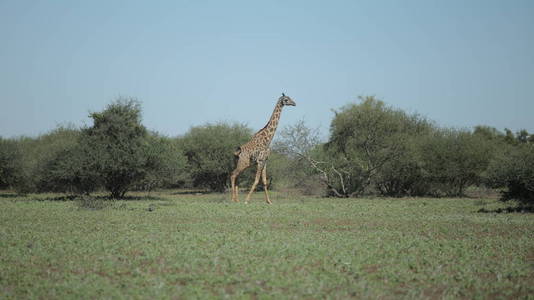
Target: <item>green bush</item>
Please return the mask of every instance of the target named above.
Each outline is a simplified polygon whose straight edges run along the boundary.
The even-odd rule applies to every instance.
[[[184,136],[178,139],[179,147],[183,150],[187,160],[188,172],[194,186],[208,188],[214,191],[224,191],[228,185],[230,173],[235,167],[235,161],[234,153],[237,147],[248,141],[251,136],[251,130],[247,127],[241,124],[215,123],[217,124],[208,124],[191,128]]]
[[[461,130],[443,129],[435,131],[433,134],[427,136],[423,139],[419,150],[424,174],[424,179],[429,185],[429,193],[436,196],[458,196],[463,195],[466,188],[471,185],[478,184],[482,182],[483,175],[490,162],[493,153],[491,145],[482,137],[467,131]]]
[[[144,170],[144,177],[136,183],[135,188],[139,190],[144,190],[149,191],[158,187],[172,187],[179,186],[188,180],[186,171],[187,167],[187,160],[183,152],[175,139],[171,139],[160,135],[156,133],[151,133],[147,135],[147,147],[145,148],[146,164]]]
[[[375,178],[376,188],[381,195],[394,197],[409,196],[420,196],[429,194],[430,190],[430,186],[427,181],[418,150],[420,136],[406,138],[405,143],[406,151],[399,155],[398,159],[392,160],[385,164]]]
[[[83,141],[78,141],[70,145],[64,145],[64,148],[58,150],[45,160],[37,174],[39,179],[37,187],[38,191],[43,192],[62,192],[70,194],[88,194],[100,188],[101,184],[101,179],[100,175],[93,166],[94,162],[90,160],[87,154],[88,148],[84,147]]]
[[[0,188],[4,189],[13,187],[21,180],[22,174],[22,162],[23,156],[19,144],[16,140],[10,139],[4,139],[0,137]]]
[[[282,130],[278,149],[290,158],[291,171],[304,177],[316,179],[327,187],[329,196],[345,197],[366,194],[378,194],[386,196],[422,196],[426,195],[443,196],[462,196],[467,186],[481,184],[484,173],[496,149],[502,144],[507,143],[506,136],[489,127],[477,127],[474,133],[464,130],[440,129],[422,117],[389,107],[383,102],[373,97],[360,97],[361,103],[347,105],[337,111],[331,125],[329,142],[322,144],[317,141],[310,143],[310,130],[300,123]],[[528,134],[518,133],[525,141]],[[304,161],[308,168],[298,163]],[[305,185],[302,181],[295,185]]]
[[[107,106],[104,111],[93,113],[89,116],[93,119],[93,126],[82,130],[81,142],[84,150],[84,157],[89,163],[87,170],[91,173],[98,174],[98,179],[106,190],[110,192],[111,198],[122,198],[127,191],[146,178],[147,174],[154,174],[153,169],[159,167],[156,156],[163,151],[157,151],[150,143],[150,138],[146,129],[141,123],[141,106],[137,100],[129,98],[120,98]]]
[[[72,147],[76,144],[79,137],[80,131],[72,127],[61,126],[48,133],[35,138],[27,138],[29,137],[20,138],[15,141],[19,150],[20,156],[20,161],[18,164],[18,177],[13,187],[20,193],[49,191],[51,186],[54,185],[53,180],[50,175],[49,165],[51,161],[61,157],[63,151],[68,148]]]
[[[504,147],[496,156],[489,166],[487,173],[487,180],[490,186],[497,188],[505,188],[502,197],[502,201],[516,200],[525,205],[534,206],[534,143],[524,143],[520,145]]]
[[[63,192],[71,194],[86,194],[103,188],[110,192],[112,198],[121,198],[130,189],[136,188],[147,190],[164,185],[171,185],[182,179],[185,168],[186,159],[174,140],[160,136],[155,133],[149,133],[141,123],[141,110],[139,102],[132,99],[118,99],[107,106],[104,111],[92,113],[93,126],[80,130],[70,127],[60,127],[47,134],[34,138],[24,138],[8,143],[2,140],[0,146],[0,158],[9,157],[11,164],[2,164],[2,170],[12,175],[1,178],[11,178],[1,181],[5,185],[13,185],[20,193],[33,192]]]
[[[366,194],[378,194],[388,196],[458,196],[463,194],[467,187],[485,182],[492,187],[506,188],[503,200],[516,199],[525,204],[531,203],[533,188],[533,152],[534,136],[523,130],[515,133],[508,129],[503,132],[487,126],[476,126],[473,132],[465,130],[440,129],[420,116],[392,108],[374,97],[360,97],[361,102],[347,105],[336,111],[330,127],[330,137],[325,144],[319,138],[318,131],[307,128],[303,121],[280,130],[268,163],[268,175],[274,187],[296,189],[306,194],[323,194],[317,190],[326,188],[328,195],[344,197]],[[128,190],[151,190],[158,187],[181,187],[186,186],[208,188],[214,191],[224,191],[227,187],[229,175],[235,166],[234,150],[249,139],[252,131],[244,125],[228,123],[208,124],[191,128],[184,136],[172,139],[149,131],[141,124],[141,104],[133,99],[121,98],[113,102],[102,111],[91,114],[93,125],[82,129],[62,126],[36,138],[0,139],[0,188],[13,188],[19,193],[52,191],[74,194],[88,194],[96,190],[105,189],[115,198],[123,197]],[[254,170],[252,166],[241,178],[242,186],[249,184]]]
[[[409,115],[402,111],[386,106],[385,103],[373,97],[360,97],[361,103],[347,105],[337,112],[331,124],[329,141],[325,145],[325,159],[328,163],[332,178],[338,177],[337,184],[344,195],[357,195],[376,192],[377,189],[387,194],[403,194],[408,187],[401,187],[409,184],[413,180],[411,175],[403,179],[394,175],[406,170],[411,171],[412,166],[404,165],[402,160],[412,148],[409,144],[413,136],[426,134],[432,127],[429,122],[417,115]],[[405,181],[393,183],[391,179]],[[400,184],[398,188],[393,187]]]

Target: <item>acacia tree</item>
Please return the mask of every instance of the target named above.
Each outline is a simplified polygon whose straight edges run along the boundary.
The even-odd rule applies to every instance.
[[[89,169],[99,175],[99,179],[104,188],[110,192],[112,198],[122,198],[131,187],[145,177],[149,162],[148,152],[147,130],[141,123],[141,106],[137,100],[130,98],[120,98],[107,106],[104,111],[91,113],[90,116],[93,120],[93,126],[83,130],[81,141],[84,146],[84,157],[88,159]]]
[[[392,167],[392,163],[399,162],[401,157],[410,151],[408,140],[413,136],[423,134],[433,127],[426,120],[416,115],[409,115],[401,110],[397,110],[387,106],[381,101],[372,96],[360,97],[361,103],[348,105],[337,111],[330,128],[330,139],[325,145],[325,152],[328,157],[332,157],[334,168],[337,172],[339,177],[345,177],[344,184],[341,188],[345,196],[362,194],[372,188],[376,188],[375,181],[388,165]]]
[[[321,141],[318,128],[313,129],[307,126],[304,120],[300,120],[292,125],[288,125],[281,129],[273,145],[274,152],[282,155],[284,159],[283,163],[279,163],[274,167],[286,178],[286,183],[301,190],[304,194],[314,194],[313,190],[317,188],[315,183],[320,182],[331,192],[337,195],[341,195],[334,186],[333,181],[340,180],[336,176],[332,177],[330,173],[332,166],[329,162],[321,159],[320,154],[320,148],[324,145]]]
[[[293,126],[288,126],[281,131],[279,140],[276,145],[278,150],[288,155],[307,162],[310,168],[314,170],[318,176],[319,181],[325,185],[329,195],[340,197],[347,197],[360,194],[364,192],[377,192],[392,196],[398,196],[407,194],[418,193],[421,187],[415,185],[420,177],[419,167],[413,154],[414,148],[411,144],[414,136],[424,134],[433,128],[430,123],[416,115],[409,115],[400,110],[396,110],[386,106],[383,102],[373,97],[360,97],[361,103],[348,105],[337,111],[331,125],[329,141],[324,144],[319,142],[317,131],[307,128],[302,121]]]

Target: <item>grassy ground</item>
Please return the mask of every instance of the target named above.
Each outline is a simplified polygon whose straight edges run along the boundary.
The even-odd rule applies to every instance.
[[[284,194],[273,194],[274,206],[265,205],[259,192],[251,205],[229,203],[229,195],[212,194],[204,195],[163,192],[146,197],[142,195],[127,201],[117,201],[100,209],[81,208],[78,201],[63,201],[55,195],[32,195],[21,197],[7,193],[0,193],[0,298],[225,298],[379,298],[389,299],[410,298],[534,298],[534,214],[491,212],[507,206],[492,199],[316,199]]]

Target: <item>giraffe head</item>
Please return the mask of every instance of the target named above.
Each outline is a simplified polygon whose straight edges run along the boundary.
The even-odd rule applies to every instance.
[[[283,92],[282,95],[279,99],[278,101],[284,106],[296,106],[296,103],[288,96],[286,96]]]

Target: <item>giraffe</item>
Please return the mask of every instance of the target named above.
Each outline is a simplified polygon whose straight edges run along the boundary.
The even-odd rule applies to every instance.
[[[255,190],[261,176],[265,194],[265,199],[268,204],[272,204],[267,191],[267,185],[266,162],[270,153],[269,147],[278,125],[283,106],[296,106],[296,103],[289,97],[282,93],[276,104],[273,112],[268,122],[263,128],[253,135],[250,141],[238,147],[234,153],[237,162],[235,170],[231,174],[232,201],[239,202],[238,195],[238,188],[236,181],[239,174],[249,167],[252,163],[256,163],[257,169],[254,182],[245,200],[246,205],[248,203],[252,194]]]

